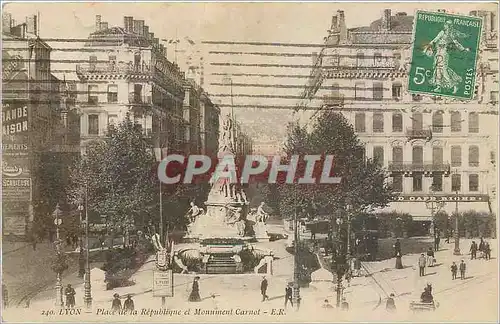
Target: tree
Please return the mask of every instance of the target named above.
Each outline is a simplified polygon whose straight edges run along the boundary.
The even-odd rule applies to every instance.
[[[342,178],[341,184],[285,184],[283,180],[280,184],[280,209],[283,214],[290,215],[294,213],[294,209],[297,205],[299,210],[311,208],[318,214],[327,214],[332,217],[337,212],[345,210],[346,205],[351,205],[353,213],[367,212],[376,207],[385,207],[392,198],[392,190],[386,182],[387,176],[384,169],[375,161],[371,159],[365,159],[363,146],[354,132],[353,128],[341,113],[330,111],[323,111],[313,126],[310,132],[296,123],[289,126],[285,148],[287,155],[284,160],[288,162],[293,154],[301,156],[305,154],[330,155],[334,156],[333,174]],[[304,170],[305,162],[300,159],[297,174]]]
[[[74,205],[82,204],[87,196],[88,212],[96,218],[100,217],[105,219],[109,229],[115,233],[126,232],[134,226],[143,226],[157,214],[158,208],[158,180],[153,170],[156,162],[152,151],[150,141],[144,134],[141,126],[133,122],[128,114],[124,121],[117,126],[110,125],[106,138],[94,141],[89,144],[86,153],[71,171],[71,186],[69,192],[70,199]]]

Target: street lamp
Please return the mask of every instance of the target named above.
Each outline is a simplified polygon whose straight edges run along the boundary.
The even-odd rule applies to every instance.
[[[336,291],[337,289],[336,307],[340,307],[341,302],[342,288],[342,278],[344,274],[344,270],[345,260],[344,256],[343,247],[338,243],[342,242],[341,237],[341,227],[343,223],[343,219],[340,217],[336,219],[337,229],[337,252],[335,256],[335,262],[337,278],[337,284]]]
[[[79,257],[79,277],[82,278],[84,277],[85,269],[85,264],[83,246],[83,239],[84,227],[83,229],[84,221],[82,215],[83,209],[84,211],[84,206],[81,204],[79,204],[78,208],[80,220],[80,241],[79,248],[80,246]]]
[[[430,187],[431,197],[431,199],[425,202],[427,210],[429,208],[431,212],[432,228],[434,236],[436,236],[436,226],[434,216],[442,209],[446,202],[442,201],[435,201],[434,191],[435,187],[435,186],[434,182]]]
[[[455,216],[455,226],[454,251],[453,255],[461,255],[460,246],[460,244],[459,239],[460,241],[459,232],[459,223],[458,204],[458,197],[459,199],[458,189],[456,192],[456,197]]]
[[[85,270],[84,291],[84,302],[87,312],[92,312],[92,301],[91,290],[90,275],[89,252],[89,230],[88,207],[88,188],[86,183],[85,192],[85,225],[86,247],[86,266]]]
[[[294,220],[294,275],[293,298],[294,304],[297,311],[300,307],[300,276],[299,252],[299,234],[298,227],[299,229],[297,210],[297,205],[295,205]],[[295,186],[295,203],[297,203],[297,192]]]
[[[58,203],[53,213],[54,218],[54,223],[56,226],[56,240],[55,244],[57,260],[58,260],[61,253],[61,246],[59,226],[63,223],[61,218],[62,212],[60,208]],[[56,307],[63,307],[62,285],[61,278],[61,274],[60,270],[56,265],[56,287],[55,285],[56,293],[56,299],[55,303]]]

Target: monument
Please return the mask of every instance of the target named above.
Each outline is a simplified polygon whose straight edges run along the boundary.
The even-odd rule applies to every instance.
[[[212,177],[213,182],[205,205],[207,209],[191,219],[184,241],[191,242],[191,246],[180,247],[174,254],[174,262],[183,272],[190,271],[205,273],[241,273],[255,270],[254,267],[262,268],[263,260],[271,263],[272,250],[261,249],[253,243],[269,240],[264,222],[257,221],[255,213],[250,212],[248,199],[244,189],[239,183],[235,183],[229,179],[216,175]],[[222,130],[219,140],[218,158],[220,163],[226,158],[233,158],[236,154],[233,119],[231,115],[227,115],[222,125]],[[266,271],[271,272],[269,263]],[[228,170],[236,172],[238,170]]]

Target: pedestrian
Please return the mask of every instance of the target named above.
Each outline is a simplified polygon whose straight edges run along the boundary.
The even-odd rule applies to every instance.
[[[459,267],[461,278],[461,280],[464,280],[465,279],[466,265],[464,261],[465,260],[461,260],[460,267]]]
[[[476,258],[478,247],[475,241],[472,241],[470,249],[471,256],[471,260],[476,259]]]
[[[288,284],[285,289],[285,309],[286,307],[288,302],[290,302],[290,303],[293,308],[293,302],[292,298],[293,292],[292,287]]]
[[[354,267],[355,273],[354,271],[355,276],[359,277],[361,274],[361,261],[358,256],[354,260]]]
[[[131,312],[135,310],[134,302],[131,297],[131,294],[128,294],[123,306],[125,311],[131,311]]]
[[[426,259],[423,253],[422,253],[418,260],[419,272],[419,276],[425,276],[425,273]]]
[[[455,262],[453,262],[451,266],[452,278],[452,280],[455,280],[457,277],[457,272],[458,268]]]
[[[427,263],[429,267],[433,267],[434,263],[434,252],[432,248],[433,247],[429,247],[427,253]]]
[[[266,299],[269,300],[269,298],[266,293],[267,291],[268,286],[268,282],[265,276],[264,276],[261,282],[261,289],[262,301],[263,303]]]
[[[196,276],[193,281],[192,285],[192,289],[190,295],[188,299],[188,301],[193,302],[200,302],[201,300],[201,298],[199,292],[199,284],[198,282],[200,278],[199,276]]]
[[[480,238],[480,242],[478,248],[478,249],[480,252],[484,252],[484,247],[485,243],[482,237]]]
[[[117,293],[116,292],[113,296],[114,298],[112,302],[112,306],[111,310],[114,312],[120,312],[122,308],[121,300],[120,299],[120,295]]]
[[[435,244],[434,249],[435,251],[439,251],[440,237],[440,236],[439,232],[436,232],[434,243]]]
[[[491,258],[491,248],[489,243],[487,242],[485,242],[484,247],[485,258],[486,260],[490,260]]]
[[[33,232],[31,236],[32,242],[32,246],[34,251],[36,250],[37,240],[37,236],[35,232]]]
[[[75,296],[76,292],[75,292],[74,288],[72,288],[71,284],[68,284],[66,289],[65,290],[66,302],[66,306],[69,308],[73,308],[75,305]]]
[[[72,244],[73,249],[76,249],[78,246],[79,240],[79,238],[77,234],[78,233],[74,233],[72,238],[73,242],[73,246]]]
[[[395,296],[392,292],[386,302],[386,310],[390,312],[394,312],[396,309],[394,297]]]
[[[322,308],[329,309],[333,309],[333,306],[330,304],[328,299],[325,299]]]
[[[396,239],[396,241],[394,245],[393,246],[395,251],[394,255],[396,256],[398,253],[401,254],[402,254],[401,251],[401,243],[399,239]]]

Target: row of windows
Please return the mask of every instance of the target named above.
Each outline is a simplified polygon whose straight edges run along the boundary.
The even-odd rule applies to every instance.
[[[107,85],[107,103],[118,103],[118,85],[114,84]],[[98,85],[88,85],[88,103],[94,105],[99,103],[98,89]],[[134,84],[133,99],[135,103],[142,103],[142,88],[143,88],[141,84]]]
[[[450,124],[451,132],[462,132],[462,122],[465,122],[461,118],[461,112],[455,111],[450,113]],[[432,118],[432,131],[436,133],[442,133],[444,127],[449,127],[443,124],[443,112],[434,112]],[[475,112],[470,112],[468,120],[468,131],[471,133],[479,133],[479,114]],[[365,113],[361,112],[355,114],[355,131],[359,133],[366,132],[366,117]],[[384,132],[384,113],[373,113],[373,132]],[[403,117],[402,113],[392,113],[392,132],[403,132]],[[412,120],[412,130],[423,130],[423,113],[413,113],[411,118]]]
[[[462,165],[462,147],[459,145],[451,146],[451,167],[458,167]],[[479,146],[475,145],[470,145],[468,152],[468,161],[470,167],[479,167]],[[412,149],[412,163],[417,164],[423,164],[423,146],[414,146]],[[432,163],[436,165],[443,164],[443,147],[432,147]],[[403,163],[403,147],[392,147],[392,162],[397,163]],[[375,146],[373,149],[373,159],[381,164],[384,162],[384,146]]]
[[[471,192],[475,192],[479,191],[479,178],[478,174],[469,174],[468,179],[468,190]],[[412,188],[414,192],[419,192],[423,191],[423,174],[414,174],[412,178],[413,182],[413,188]],[[438,192],[443,191],[443,175],[434,175],[433,178],[432,191]],[[393,190],[396,192],[403,192],[403,175],[395,175],[393,178]],[[451,176],[452,186],[451,191],[461,191],[461,179],[462,179],[460,174],[452,174]]]

